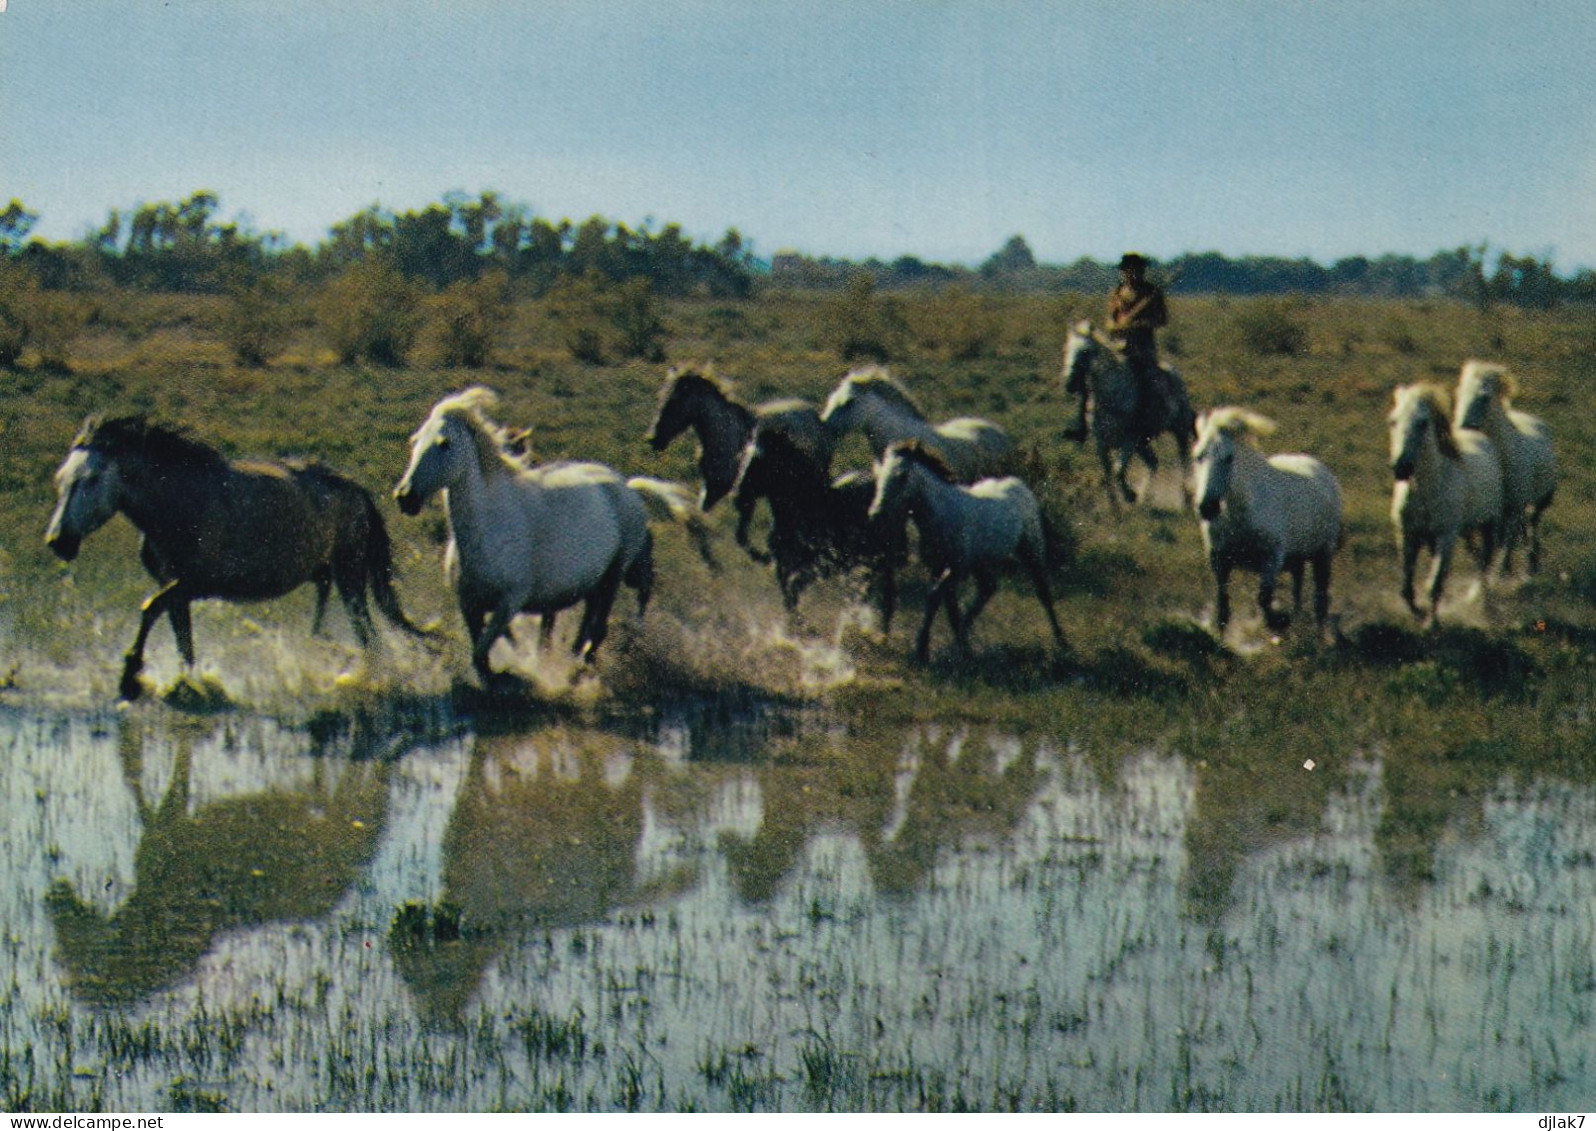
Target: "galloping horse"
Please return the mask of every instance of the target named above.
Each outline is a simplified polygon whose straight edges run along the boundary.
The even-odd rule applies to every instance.
[[[744,451],[758,431],[775,430],[785,434],[823,469],[829,468],[835,444],[834,434],[822,424],[814,406],[797,398],[772,401],[751,408],[734,399],[728,387],[706,366],[690,364],[669,369],[656,417],[644,438],[656,452],[663,452],[678,435],[692,427],[698,440],[698,465],[703,481],[699,505],[705,512],[732,491]],[[738,503],[738,539],[744,541],[758,495]]]
[[[1447,391],[1428,382],[1397,387],[1389,416],[1391,461],[1394,479],[1391,515],[1399,541],[1403,568],[1402,596],[1415,616],[1425,616],[1415,601],[1414,577],[1419,549],[1429,547],[1434,563],[1428,588],[1430,625],[1437,625],[1442,592],[1459,535],[1470,534],[1477,536],[1479,577],[1483,586],[1502,525],[1502,472],[1495,446],[1481,433],[1453,429]]]
[[[996,568],[1014,559],[1026,568],[1050,625],[1056,645],[1062,650],[1067,646],[1055,612],[1047,574],[1046,531],[1039,505],[1030,490],[1017,478],[986,479],[969,486],[960,485],[942,458],[917,440],[891,444],[874,466],[875,494],[869,512],[871,518],[900,530],[906,514],[917,526],[921,559],[934,579],[913,654],[922,663],[928,658],[930,634],[937,609],[944,606],[958,646],[969,652],[968,628],[997,589]],[[978,589],[968,608],[960,613],[957,591],[960,582],[973,574]]]
[[[745,496],[769,498],[772,514],[768,559],[754,550],[740,534],[740,541],[755,560],[772,560],[787,610],[795,610],[802,590],[817,578],[863,566],[880,586],[878,605],[882,633],[888,632],[896,603],[896,571],[904,562],[907,550],[903,527],[890,531],[869,521],[869,510],[876,491],[871,473],[855,470],[833,478],[784,432],[771,431],[758,434],[745,451],[732,496],[741,510]]]
[[[960,483],[970,483],[985,477],[1007,473],[1014,460],[1014,442],[1004,430],[990,421],[974,417],[955,418],[936,425],[929,422],[905,389],[882,368],[874,366],[849,372],[830,394],[820,418],[839,440],[851,430],[862,430],[878,460],[893,443],[914,439],[941,457]]]
[[[498,401],[496,393],[476,387],[440,400],[411,439],[411,460],[394,493],[403,512],[414,516],[434,493],[445,491],[450,534],[446,564],[473,647],[472,662],[485,687],[492,681],[488,652],[516,615],[525,612],[548,616],[582,601],[585,610],[572,652],[589,664],[607,635],[610,610],[622,582],[635,590],[641,617],[654,585],[652,539],[640,483],[629,483],[611,468],[597,463],[557,462],[529,468],[505,448],[503,432],[482,414]]]
[[[1265,417],[1242,408],[1226,407],[1212,410],[1199,419],[1193,456],[1196,505],[1217,592],[1216,628],[1222,635],[1229,621],[1228,575],[1237,567],[1260,574],[1258,604],[1271,631],[1284,630],[1290,619],[1273,608],[1274,591],[1282,568],[1292,575],[1295,606],[1300,611],[1304,564],[1313,562],[1316,620],[1322,628],[1328,614],[1331,561],[1343,538],[1343,506],[1339,483],[1320,461],[1304,454],[1281,454],[1265,457],[1256,445],[1255,437],[1273,432],[1276,425]]]
[[[1173,369],[1163,368],[1172,396],[1151,407],[1144,405],[1135,376],[1112,344],[1100,337],[1089,321],[1079,322],[1069,330],[1063,352],[1062,376],[1067,391],[1084,391],[1089,399],[1091,427],[1111,508],[1119,508],[1119,498],[1114,489],[1115,479],[1126,502],[1135,503],[1137,496],[1126,477],[1132,454],[1139,455],[1152,474],[1159,464],[1151,442],[1166,432],[1175,440],[1188,504],[1191,500],[1188,478],[1196,418],[1183,381]],[[1119,453],[1117,476],[1111,468],[1110,452]]]
[[[1500,569],[1504,574],[1510,571],[1513,553],[1520,539],[1527,534],[1529,542],[1529,573],[1537,572],[1540,564],[1539,520],[1554,496],[1558,473],[1549,430],[1543,420],[1510,407],[1510,398],[1517,394],[1517,383],[1503,366],[1472,359],[1462,366],[1456,392],[1455,423],[1459,429],[1479,430],[1495,445],[1502,468],[1503,554]]]
[[[360,644],[370,646],[374,639],[366,595],[368,585],[386,619],[413,636],[428,637],[405,617],[394,590],[390,539],[372,497],[360,486],[315,463],[230,462],[212,447],[136,415],[86,421],[56,475],[59,501],[46,532],[46,543],[62,560],[73,561],[83,540],[120,510],[143,535],[140,560],[161,588],[144,602],[138,634],[125,657],[119,692],[128,701],[140,697],[144,646],[154,623],[167,615],[185,667],[195,664],[190,605],[196,599],[251,601],[281,597],[308,581],[316,585],[317,596],[312,632],[319,632],[331,588],[336,585]]]

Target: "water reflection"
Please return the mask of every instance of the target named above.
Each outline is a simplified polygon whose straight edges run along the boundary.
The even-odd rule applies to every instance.
[[[712,717],[646,713],[611,720],[504,712],[430,729],[409,718],[328,718],[303,728],[244,718],[180,724],[149,712],[86,722],[0,714],[1,862],[13,882],[0,900],[0,930],[20,975],[0,1009],[10,1049],[34,1045],[100,1080],[108,1105],[160,1107],[173,1078],[202,1071],[242,1109],[325,1105],[333,1065],[345,1104],[367,1104],[378,1079],[392,1108],[603,1106],[678,1106],[874,1107],[1025,1104],[1103,1108],[1504,1107],[1572,1099],[1596,1083],[1596,970],[1596,792],[1541,768],[1516,779],[1488,750],[1386,747],[1306,769],[1299,752],[1208,749],[1203,760],[1148,748],[1112,760],[981,725],[891,725],[798,714],[721,728]],[[185,1060],[184,1039],[226,1014],[230,1062]],[[82,1027],[59,1049],[64,991],[80,1016],[128,1018],[122,1038]],[[166,1060],[125,1061],[127,1026],[162,1026]]]
[[[56,879],[43,898],[70,986],[80,999],[101,1004],[136,1001],[190,978],[221,932],[274,923],[324,919],[361,877],[383,835],[390,797],[388,760],[363,757],[376,739],[370,732],[358,736],[339,758],[314,756],[298,764],[304,775],[227,796],[196,798],[193,788],[197,743],[211,751],[236,739],[223,723],[208,732],[190,724],[176,730],[163,752],[172,754],[168,784],[152,804],[146,794],[146,752],[155,741],[139,722],[122,721],[115,752],[121,779],[133,802],[138,825],[131,891],[114,910],[106,910],[69,880]],[[320,753],[315,742],[304,749]]]

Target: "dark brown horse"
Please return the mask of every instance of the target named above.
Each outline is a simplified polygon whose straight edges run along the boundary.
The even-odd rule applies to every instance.
[[[738,401],[707,365],[688,364],[670,369],[660,395],[660,407],[645,439],[657,453],[665,450],[675,438],[691,427],[698,439],[698,465],[703,481],[699,506],[706,512],[733,490],[744,452],[756,436],[767,432],[783,432],[825,470],[830,465],[836,436],[822,424],[815,406],[798,399],[774,400],[751,408]],[[739,541],[744,541],[759,494],[745,494],[737,500]]]
[[[768,558],[753,550],[740,526],[739,541],[756,561],[772,560],[787,610],[795,609],[803,589],[819,578],[863,567],[879,587],[877,602],[882,632],[888,631],[896,603],[896,571],[906,563],[908,546],[903,527],[872,523],[867,516],[875,495],[875,480],[870,472],[852,471],[834,478],[786,434],[775,430],[759,433],[745,451],[732,496],[740,512],[746,499],[768,498],[772,516]]]
[[[62,559],[72,561],[85,538],[120,510],[143,535],[140,559],[161,588],[144,603],[139,631],[126,657],[119,690],[126,700],[140,696],[144,645],[153,626],[164,613],[169,619],[185,666],[195,663],[189,603],[200,598],[247,601],[281,597],[309,581],[317,586],[313,633],[319,632],[331,588],[336,585],[359,643],[368,647],[375,639],[366,597],[368,585],[381,611],[396,626],[417,637],[429,636],[405,617],[393,588],[393,565],[389,536],[369,492],[316,463],[231,462],[209,446],[137,415],[104,420],[90,419],[74,441],[57,475],[58,503],[46,533],[46,544]]]

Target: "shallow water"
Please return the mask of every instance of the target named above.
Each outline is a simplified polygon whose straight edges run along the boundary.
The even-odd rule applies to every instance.
[[[1596,1093],[1596,795],[1588,784],[1487,784],[1422,832],[1430,879],[1387,861],[1397,811],[1376,750],[1334,767],[1279,766],[1280,789],[1313,799],[1273,821],[1245,821],[1251,803],[1197,763],[1151,749],[1108,766],[1056,736],[937,726],[858,730],[822,713],[700,701],[598,724],[555,716],[460,719],[442,706],[286,724],[237,713],[195,720],[158,706],[104,714],[1,710],[0,932],[14,973],[0,993],[0,1107],[61,1109],[924,1108],[1549,1110],[1588,1107]]]

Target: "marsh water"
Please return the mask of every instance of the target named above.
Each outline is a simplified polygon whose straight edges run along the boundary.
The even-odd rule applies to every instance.
[[[1553,1109],[1588,1106],[1596,1090],[1596,795],[1587,783],[1484,781],[1411,836],[1399,829],[1379,750],[1350,752],[1343,766],[1278,765],[1279,789],[1312,798],[1265,821],[1198,762],[1155,749],[1106,760],[1056,734],[957,725],[865,726],[814,709],[704,703],[608,717],[529,713],[474,718],[423,703],[288,723],[234,712],[192,717],[158,706],[105,713],[1,709],[0,934],[8,969],[0,995],[0,1104],[9,1109],[616,1109]],[[1426,858],[1423,877],[1388,861],[1396,842]]]

